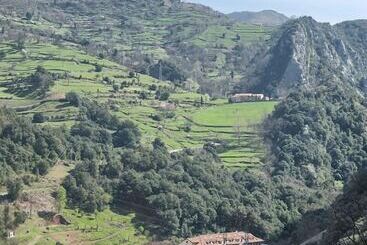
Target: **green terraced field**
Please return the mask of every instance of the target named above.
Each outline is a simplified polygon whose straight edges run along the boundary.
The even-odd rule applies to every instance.
[[[253,25],[238,23],[238,24],[231,26],[214,25],[209,27],[206,31],[194,37],[192,41],[195,45],[202,47],[206,47],[211,44],[212,46],[217,48],[224,49],[233,48],[236,44],[241,43],[248,44],[261,39],[265,39],[269,38],[271,32],[271,28]]]
[[[73,48],[39,43],[26,43],[27,56],[14,49],[12,43],[1,43],[0,47],[6,54],[5,58],[0,61],[0,104],[19,109],[20,114],[30,117],[37,112],[41,112],[49,117],[49,121],[43,124],[50,126],[57,126],[64,125],[70,128],[77,119],[79,112],[77,108],[69,106],[67,103],[59,101],[67,92],[73,91],[96,100],[100,103],[117,104],[119,109],[112,112],[120,118],[132,120],[138,125],[143,134],[142,142],[148,144],[158,137],[164,141],[169,149],[173,151],[185,148],[199,148],[209,142],[220,142],[226,146],[226,150],[220,154],[224,164],[229,167],[252,167],[259,164],[264,153],[257,126],[274,108],[276,102],[260,102],[236,104],[230,104],[224,99],[212,100],[206,95],[186,91],[180,88],[174,89],[170,83],[157,80],[144,74],[134,78],[128,78],[129,69],[113,62],[91,56]],[[19,96],[9,93],[1,84],[17,77],[21,77],[31,74],[39,64],[53,73],[69,74],[69,78],[57,80],[45,99],[31,96]],[[172,90],[170,100],[176,104],[176,109],[172,111],[160,108],[160,102],[154,98],[154,93],[147,88],[152,84]],[[133,84],[114,93],[111,85],[115,83],[120,84],[123,80]],[[145,91],[148,95],[148,99],[142,100],[138,96],[140,91]],[[103,66],[102,72],[94,72],[95,64]],[[152,120],[152,115],[162,115],[162,121]],[[110,84],[103,81],[103,77],[108,77],[114,82]],[[169,119],[163,116],[168,113],[173,114]]]
[[[268,39],[274,28],[234,22],[214,11],[187,3],[180,3],[178,7],[171,8],[169,5],[165,6],[155,1],[135,1],[131,2],[121,1],[95,1],[95,6],[84,6],[80,3],[81,7],[73,9],[66,9],[56,4],[50,4],[45,0],[39,0],[37,7],[40,8],[36,16],[30,21],[24,18],[24,14],[27,10],[21,1],[15,0],[14,4],[17,14],[10,16],[0,16],[0,22],[7,23],[10,19],[15,28],[28,28],[36,32],[53,33],[67,40],[75,38],[73,45],[77,46],[80,40],[87,40],[93,43],[113,49],[132,59],[130,63],[122,63],[129,66],[135,62],[136,54],[151,58],[155,62],[162,59],[191,56],[191,47],[186,50],[177,47],[180,42],[203,49],[208,57],[207,62],[200,64],[206,67],[208,77],[214,80],[220,81],[227,78],[229,74],[223,74],[225,70],[233,69],[233,64],[227,64],[226,55],[236,56],[237,52],[233,50],[237,45],[248,46]],[[234,76],[238,81],[242,74],[241,69],[234,68]],[[64,69],[69,65],[54,61],[50,65],[58,69],[60,65],[65,65]],[[60,13],[65,21],[61,24],[59,19],[55,12]],[[94,54],[103,53],[103,50],[90,50]],[[54,37],[49,37],[51,42],[55,42]],[[80,66],[80,70],[88,67]],[[26,68],[28,64],[20,68]],[[196,57],[194,62],[199,61]],[[72,19],[72,22],[65,20]]]
[[[136,214],[118,214],[110,210],[106,210],[95,215],[89,215],[77,213],[75,210],[65,210],[63,215],[72,224],[68,226],[47,224],[46,225],[43,219],[34,217],[17,229],[17,244],[23,245],[34,244],[54,244],[59,241],[63,244],[93,244],[104,245],[115,244],[138,245],[146,244],[150,241],[147,236],[143,234],[145,230],[138,230],[133,223]]]
[[[204,125],[221,127],[230,126],[248,126],[259,122],[274,109],[276,102],[249,102],[251,103],[230,104],[212,107],[205,110],[201,110],[195,113],[192,118],[196,123]]]
[[[157,137],[161,138],[165,143],[170,151],[179,151],[185,148],[198,149],[208,142],[219,142],[223,148],[218,151],[224,165],[229,168],[240,168],[247,169],[260,167],[264,152],[258,125],[266,115],[274,109],[276,102],[260,102],[236,104],[228,104],[226,99],[211,100],[209,96],[186,91],[181,88],[177,88],[169,82],[160,81],[149,76],[138,74],[133,77],[129,77],[129,69],[116,63],[89,55],[75,48],[36,42],[26,43],[25,47],[26,53],[18,51],[14,48],[14,43],[4,42],[0,44],[0,50],[4,51],[5,57],[0,60],[0,105],[16,109],[18,114],[31,118],[36,113],[42,113],[48,117],[48,121],[40,125],[54,127],[65,126],[70,129],[79,119],[80,110],[63,100],[66,93],[72,91],[76,92],[101,104],[112,105],[118,105],[111,112],[121,119],[129,119],[136,123],[142,132],[142,144],[149,144]],[[108,210],[93,216],[82,215],[73,210],[65,210],[65,215],[73,224],[69,226],[51,226],[42,219],[35,216],[17,230],[18,244],[49,244],[59,241],[65,244],[120,244],[145,244],[149,239],[149,235],[136,224],[140,214],[136,214],[127,212],[122,214]],[[67,74],[67,78],[57,80],[45,97],[38,97],[32,94],[25,95],[12,93],[5,85],[15,79],[27,76],[33,73],[38,66],[42,66],[50,72],[60,74]],[[175,104],[175,109],[171,110],[162,108],[161,102],[154,98],[154,92],[148,89],[153,83],[159,88],[168,89],[171,93],[169,102]],[[120,84],[125,81],[129,83],[129,87],[122,88],[118,91],[113,91],[113,84]],[[143,100],[139,98],[139,91],[145,91],[148,98]],[[163,120],[157,121],[153,120],[153,115],[161,115]],[[101,72],[95,72],[95,65],[99,65],[103,68]],[[106,82],[105,77],[109,78],[110,82]]]

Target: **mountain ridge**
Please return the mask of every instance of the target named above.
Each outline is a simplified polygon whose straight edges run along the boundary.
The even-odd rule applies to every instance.
[[[255,24],[269,26],[278,26],[283,24],[290,19],[285,15],[278,12],[274,10],[263,10],[258,12],[252,11],[244,11],[234,12],[227,14],[228,17],[233,20],[250,24]]]

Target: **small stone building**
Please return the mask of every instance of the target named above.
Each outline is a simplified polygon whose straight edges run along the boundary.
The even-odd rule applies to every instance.
[[[7,235],[7,239],[10,239],[15,238],[15,232],[10,230],[8,230],[6,234]]]

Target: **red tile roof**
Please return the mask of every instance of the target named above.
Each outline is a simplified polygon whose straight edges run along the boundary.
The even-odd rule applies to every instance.
[[[261,239],[256,237],[250,233],[240,232],[233,232],[229,233],[223,233],[213,234],[203,235],[187,239],[189,241],[193,244],[198,245],[219,244],[227,244],[236,245],[251,244],[256,243],[256,244],[264,242],[265,241]],[[226,242],[228,243],[223,243]]]

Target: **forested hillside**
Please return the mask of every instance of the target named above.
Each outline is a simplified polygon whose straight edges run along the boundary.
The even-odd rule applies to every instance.
[[[253,211],[252,205],[263,211],[269,208],[260,206],[261,197],[254,196],[238,183],[231,175],[238,170],[238,179],[241,175],[252,177],[248,170],[262,168],[264,152],[260,131],[258,125],[266,115],[272,111],[276,102],[264,102],[230,105],[226,98],[216,99],[196,92],[197,88],[187,91],[185,86],[174,79],[178,74],[171,62],[161,61],[161,65],[173,68],[164,73],[170,77],[160,77],[158,62],[149,67],[151,75],[157,74],[162,80],[138,73],[132,67],[128,68],[108,60],[109,56],[101,52],[93,54],[94,49],[84,51],[82,45],[70,40],[49,38],[49,33],[34,30],[44,26],[35,19],[25,19],[12,16],[5,26],[0,47],[0,104],[11,109],[4,109],[2,117],[4,121],[1,136],[3,150],[1,156],[2,177],[0,187],[4,201],[0,208],[11,214],[0,217],[2,238],[8,230],[16,230],[16,241],[21,244],[61,242],[66,243],[100,241],[96,244],[108,244],[109,239],[116,243],[143,244],[150,240],[177,239],[201,233],[239,229],[245,226],[265,235],[275,216],[259,220],[260,211]],[[72,221],[70,226],[49,226],[50,219],[41,215],[46,212],[51,215],[58,211]],[[256,228],[244,219],[236,218],[239,210],[257,224]],[[66,190],[62,202],[58,198],[62,182]],[[157,155],[153,147],[165,148],[162,153]],[[225,113],[221,119],[212,116],[218,112]],[[242,198],[250,199],[248,206],[243,204]],[[221,179],[225,185],[218,184],[217,179]],[[230,195],[228,190],[235,191],[236,195]],[[11,221],[17,216],[19,220],[15,222]],[[185,177],[180,184],[181,174]],[[191,214],[198,217],[191,220]],[[160,203],[161,198],[167,202]]]
[[[288,208],[295,209],[292,213],[296,215],[281,237],[287,238],[288,241],[281,240],[279,244],[290,243],[288,244],[300,243],[321,232],[325,229],[326,218],[320,223],[320,213],[325,213],[339,191],[340,183],[346,183],[357,170],[365,167],[367,154],[366,141],[366,113],[363,100],[352,87],[343,84],[335,80],[331,80],[313,90],[303,90],[291,93],[276,109],[266,123],[267,134],[271,148],[270,155],[271,162],[268,169],[278,184],[276,184],[278,190],[286,190],[294,196],[298,193],[303,196],[289,199]],[[311,221],[315,226],[309,227]],[[305,219],[300,219],[302,215]]]
[[[26,244],[146,244],[150,242],[178,244],[185,238],[200,234],[242,230],[263,238],[270,244],[299,244],[314,237],[325,244],[364,244],[366,231],[365,169],[367,158],[366,104],[365,100],[366,74],[366,21],[351,21],[336,25],[322,24],[308,17],[288,21],[279,28],[235,22],[224,15],[204,6],[172,0],[156,1],[78,0],[0,0],[0,244],[10,231],[16,230],[16,237],[7,243]],[[246,101],[236,104],[228,103],[228,95],[236,92],[263,93],[272,101]]]
[[[342,195],[338,197],[329,210],[327,231],[324,235],[323,244],[331,244],[339,242],[341,243],[360,244],[367,244],[366,230],[366,216],[365,212],[366,202],[366,189],[367,185],[366,183],[367,177],[366,168],[363,168],[351,178],[350,182],[346,186]]]

